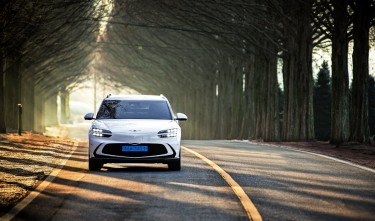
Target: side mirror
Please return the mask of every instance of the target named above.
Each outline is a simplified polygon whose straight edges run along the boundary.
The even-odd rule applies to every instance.
[[[91,120],[96,119],[94,117],[94,113],[87,113],[84,117],[85,120]]]
[[[175,120],[184,121],[186,121],[188,118],[185,114],[181,113],[177,113]]]

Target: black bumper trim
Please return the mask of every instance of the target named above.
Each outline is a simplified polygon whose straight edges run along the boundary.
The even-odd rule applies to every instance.
[[[94,161],[99,163],[99,162],[104,164],[107,163],[164,163],[164,164],[176,162],[180,159],[178,158],[161,158],[143,159],[132,159],[126,158],[128,159],[120,158],[107,158],[100,157],[102,158],[90,158],[90,161]]]

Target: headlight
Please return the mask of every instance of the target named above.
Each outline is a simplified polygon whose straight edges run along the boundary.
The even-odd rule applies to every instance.
[[[177,128],[172,128],[174,129],[163,130],[158,132],[158,136],[161,138],[177,137],[175,136],[177,136],[178,130]]]
[[[110,137],[112,136],[112,132],[108,130],[96,128],[93,128],[92,131],[93,131],[92,135],[94,136],[101,137]]]

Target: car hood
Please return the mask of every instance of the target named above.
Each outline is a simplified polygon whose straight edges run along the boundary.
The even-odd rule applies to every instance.
[[[94,121],[93,126],[103,129],[107,129],[114,133],[120,133],[124,134],[137,132],[142,134],[145,133],[156,133],[162,130],[170,129],[175,128],[179,128],[178,124],[172,120],[162,120],[142,119],[138,120],[132,119],[105,119],[99,120]]]

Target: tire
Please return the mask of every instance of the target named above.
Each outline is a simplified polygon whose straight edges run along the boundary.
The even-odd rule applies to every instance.
[[[89,171],[100,171],[103,165],[104,164],[90,159],[89,158],[88,167]]]
[[[181,169],[181,158],[178,159],[178,160],[171,163],[168,163],[168,170],[173,171],[180,171]]]

